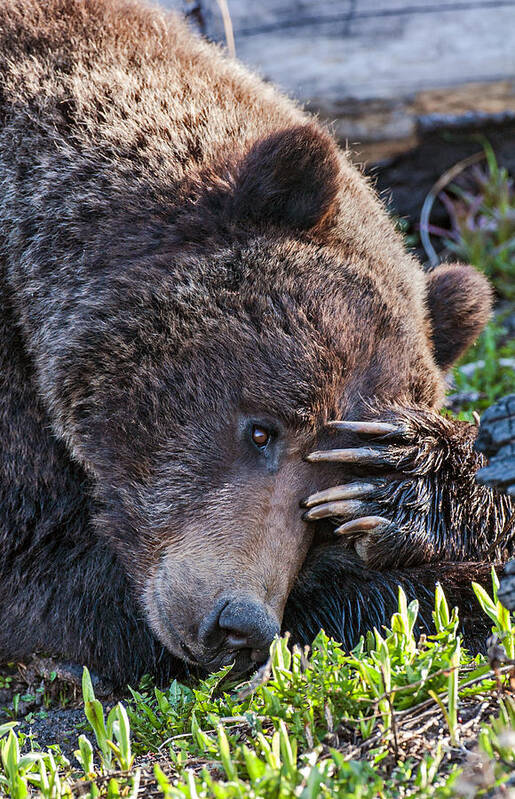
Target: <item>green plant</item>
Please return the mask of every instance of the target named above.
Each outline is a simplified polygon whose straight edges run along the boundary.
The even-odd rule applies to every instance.
[[[473,264],[483,271],[492,281],[500,298],[515,301],[515,193],[513,181],[507,170],[499,166],[492,148],[488,141],[483,140],[486,166],[476,165],[462,172],[439,196],[448,213],[451,225],[447,230],[431,227],[430,232],[441,237],[447,250],[459,260]]]
[[[118,703],[109,713],[106,722],[102,705],[96,698],[88,669],[84,666],[82,682],[85,715],[94,733],[100,752],[103,768],[108,771],[112,766],[113,754],[117,764],[122,771],[130,771],[134,760],[131,749],[130,722],[125,708],[122,703]],[[82,741],[79,741],[79,753],[82,759],[83,767],[87,765],[88,771],[92,769],[91,746],[85,736],[81,736]]]
[[[512,770],[515,770],[515,703],[510,697],[506,697],[504,700],[500,700],[499,707],[500,714],[497,718],[491,717],[488,725],[484,725],[479,737],[479,743],[483,751],[492,759],[500,762]]]
[[[262,678],[236,687],[230,680],[229,668],[187,687],[175,681],[164,691],[145,678],[126,706],[119,703],[107,713],[95,696],[88,670],[83,671],[84,712],[95,737],[97,750],[83,733],[79,736],[76,757],[81,768],[72,767],[55,746],[43,752],[23,752],[34,743],[25,735],[14,732],[15,722],[0,727],[0,789],[16,799],[30,795],[51,799],[81,795],[90,799],[124,797],[134,798],[158,787],[164,797],[198,799],[275,799],[347,796],[351,799],[380,799],[407,797],[447,799],[453,795],[460,769],[449,757],[450,748],[462,742],[463,730],[460,713],[478,704],[476,696],[496,698],[500,691],[499,714],[483,725],[479,741],[485,757],[493,758],[495,768],[488,786],[505,784],[513,766],[511,747],[515,717],[514,705],[502,695],[507,677],[501,667],[494,675],[486,658],[469,653],[461,644],[457,611],[449,607],[441,587],[435,591],[434,632],[416,638],[418,605],[399,590],[398,607],[389,628],[371,631],[350,654],[321,632],[309,652],[288,645],[287,637],[273,641],[269,668]],[[514,652],[515,634],[510,618],[497,602],[497,578],[493,575],[492,595],[476,587],[477,596],[507,654]],[[424,738],[428,718],[439,727],[443,745],[425,745]],[[402,754],[416,736],[423,751],[406,759]],[[141,762],[135,769],[134,752]]]
[[[473,156],[456,165],[441,177],[426,199],[421,219],[421,231],[425,234],[424,245],[432,263],[438,259],[427,234],[439,237],[444,246],[442,258],[452,257],[475,266],[489,277],[494,286],[499,300],[504,301],[503,312],[499,309],[474,346],[470,348],[453,371],[454,392],[462,396],[459,418],[473,422],[473,412],[486,408],[502,396],[515,390],[515,342],[503,324],[513,312],[515,297],[515,190],[512,178],[505,169],[499,166],[491,145],[483,139],[484,165],[478,163],[482,154]],[[449,215],[450,227],[445,229],[429,224],[430,208],[438,195]]]
[[[32,752],[24,755],[20,755],[20,744],[11,724],[7,724],[0,727],[0,738],[5,736],[0,743],[0,757],[3,768],[3,774],[0,774],[0,784],[6,787],[12,799],[25,799],[29,797],[28,772],[33,771],[35,766],[44,758],[43,754]]]
[[[5,690],[9,688],[11,684],[13,679],[12,675],[6,674],[0,674],[0,690]]]
[[[499,586],[499,581],[493,566],[492,569],[492,575],[493,597],[491,597],[485,589],[473,581],[472,585],[474,592],[484,612],[494,623],[492,628],[492,632],[502,643],[505,647],[507,658],[511,660],[515,660],[515,638],[511,615],[508,609],[504,607],[498,599],[497,594]]]
[[[490,321],[474,346],[468,350],[453,371],[454,391],[471,395],[472,399],[464,401],[461,406],[466,415],[461,417],[472,422],[472,411],[485,409],[501,397],[515,390],[515,340],[508,338],[506,329],[503,325],[502,318]]]

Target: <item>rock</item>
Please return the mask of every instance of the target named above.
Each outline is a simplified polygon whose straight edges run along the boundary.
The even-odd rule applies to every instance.
[[[515,496],[515,394],[511,394],[498,401],[483,414],[476,443],[476,449],[488,456],[490,460],[489,464],[477,473],[478,482],[506,491],[511,496]]]
[[[489,464],[477,473],[476,478],[479,482],[504,491],[511,496],[515,496],[515,393],[501,399],[487,410],[482,417],[478,436],[476,442],[475,448],[489,457]],[[515,610],[515,559],[506,564],[498,593],[499,600],[510,610]]]
[[[457,368],[464,377],[472,377],[476,372],[484,369],[486,364],[485,360],[481,359],[476,361],[467,363]],[[510,368],[515,370],[515,358],[499,358],[499,364],[501,367]]]
[[[511,560],[506,565],[502,576],[498,593],[498,598],[507,609],[514,610],[515,608],[515,560]]]
[[[461,392],[457,392],[447,395],[445,399],[445,407],[457,413],[462,410],[464,405],[477,403],[484,396],[478,391],[463,391]]]

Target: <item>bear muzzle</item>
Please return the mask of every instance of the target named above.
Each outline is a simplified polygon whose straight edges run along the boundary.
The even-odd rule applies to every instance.
[[[267,659],[270,645],[275,637],[280,631],[280,625],[276,617],[266,605],[250,595],[234,594],[220,598],[212,612],[202,621],[199,630],[199,642],[205,652],[214,652],[218,653],[205,664],[211,670],[217,661],[223,666],[235,660],[235,671],[245,671],[254,664],[262,663]]]
[[[148,617],[155,632],[168,649],[178,657],[210,673],[233,663],[233,675],[242,674],[267,660],[271,643],[280,630],[279,608],[274,608],[246,587],[235,587],[221,592],[210,602],[206,600],[208,593],[205,586],[196,585],[197,606],[185,597],[178,604],[171,599],[177,595],[171,591],[169,578],[162,569],[149,587],[145,604]]]

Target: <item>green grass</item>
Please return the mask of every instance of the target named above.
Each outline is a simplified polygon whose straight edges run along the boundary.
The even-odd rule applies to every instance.
[[[482,140],[485,156],[485,166],[474,166],[464,171],[440,196],[449,216],[450,226],[448,230],[432,229],[432,233],[441,237],[446,250],[446,255],[452,255],[458,260],[478,266],[490,279],[500,297],[515,303],[515,191],[512,178],[506,170],[498,165],[493,149],[487,141]]]
[[[515,338],[508,338],[506,328],[503,324],[503,316],[499,315],[489,323],[474,346],[468,350],[453,371],[453,383],[452,393],[456,392],[471,396],[471,399],[464,399],[461,404],[461,418],[472,421],[472,413],[475,411],[480,413],[501,397],[515,390]],[[468,364],[474,365],[467,370]]]
[[[432,232],[441,236],[446,249],[445,255],[452,255],[458,260],[474,265],[490,279],[494,287],[499,305],[494,317],[476,343],[465,355],[453,371],[454,387],[452,391],[472,396],[462,402],[460,417],[471,421],[473,411],[480,412],[504,395],[515,391],[515,341],[505,326],[508,317],[515,312],[515,191],[512,178],[505,169],[499,166],[489,143],[484,141],[485,165],[472,167],[450,185],[441,198],[449,214],[450,229]],[[476,368],[466,367],[473,363]]]
[[[416,640],[414,634],[418,610],[416,600],[408,605],[402,591],[389,629],[373,631],[349,654],[321,632],[309,653],[289,648],[285,637],[273,643],[268,678],[238,686],[231,684],[227,668],[192,687],[173,682],[166,690],[158,690],[147,677],[125,706],[120,702],[107,714],[95,696],[86,668],[83,679],[84,712],[91,732],[77,737],[76,761],[71,763],[58,751],[29,751],[31,740],[15,730],[15,721],[0,727],[0,789],[14,799],[35,795],[50,799],[74,796],[92,797],[151,796],[230,799],[238,797],[269,799],[348,796],[357,799],[377,797],[451,797],[472,781],[472,796],[487,796],[492,787],[508,782],[514,768],[515,705],[509,695],[507,667],[494,673],[485,658],[469,654],[461,644],[456,610],[449,609],[441,588],[436,588],[433,635]],[[477,586],[478,601],[491,619],[502,657],[514,657],[515,634],[509,614],[496,599],[497,581],[494,575],[492,597]],[[487,784],[474,785],[474,774],[462,755],[471,742],[468,732],[471,709],[479,737],[478,755],[489,761]],[[480,720],[479,707],[494,711]]]
[[[444,413],[473,423],[473,412],[480,413],[502,396],[515,391],[515,340],[506,325],[510,316],[515,315],[515,190],[513,180],[505,168],[500,167],[490,144],[481,137],[485,157],[484,164],[468,168],[438,196],[448,212],[448,228],[429,226],[430,233],[441,241],[443,249],[440,255],[442,260],[455,260],[473,265],[487,276],[494,287],[496,304],[494,316],[474,346],[470,348],[453,370],[453,386],[448,393],[463,395],[456,414],[444,409]],[[393,220],[403,235],[408,248],[421,247],[420,237],[412,229],[408,220],[393,216]],[[470,364],[476,364],[476,369],[466,368]]]

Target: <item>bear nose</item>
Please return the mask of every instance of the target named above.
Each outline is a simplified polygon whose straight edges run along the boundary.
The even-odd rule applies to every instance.
[[[229,650],[237,650],[246,649],[251,650],[251,659],[257,661],[266,660],[269,647],[273,639],[281,631],[277,620],[263,603],[248,597],[231,597],[224,599],[220,609],[211,614],[207,625],[202,625],[201,634],[201,640],[204,645],[209,646],[225,645]]]

